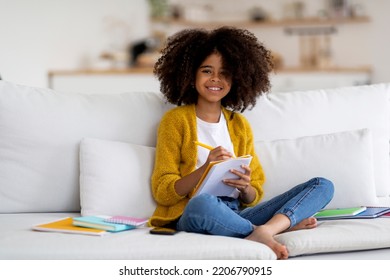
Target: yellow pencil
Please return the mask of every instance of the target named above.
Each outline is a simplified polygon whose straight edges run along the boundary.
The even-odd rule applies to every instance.
[[[194,141],[195,144],[205,148],[209,150],[213,150],[215,148],[213,147],[208,145],[197,141]]]

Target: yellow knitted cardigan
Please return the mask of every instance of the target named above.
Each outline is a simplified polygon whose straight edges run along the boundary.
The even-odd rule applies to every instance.
[[[194,171],[196,167],[197,157],[197,147],[194,143],[197,139],[196,118],[195,105],[186,105],[176,107],[165,113],[159,125],[154,169],[151,180],[152,188],[152,193],[157,204],[155,211],[149,222],[149,225],[156,226],[163,226],[179,218],[182,214],[192,194],[181,196],[176,193],[174,186],[176,181]],[[252,203],[243,205],[244,206],[252,206],[258,203],[263,195],[262,185],[265,179],[263,171],[254,149],[252,129],[244,116],[236,112],[231,119],[233,112],[222,107],[223,113],[227,122],[228,130],[234,147],[234,151],[237,156],[251,154],[253,158],[250,165],[251,171],[251,185],[256,189],[256,197]]]

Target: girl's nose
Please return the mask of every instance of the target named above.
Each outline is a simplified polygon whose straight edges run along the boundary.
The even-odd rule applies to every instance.
[[[216,82],[221,80],[219,76],[219,75],[216,74],[211,77],[211,81]]]

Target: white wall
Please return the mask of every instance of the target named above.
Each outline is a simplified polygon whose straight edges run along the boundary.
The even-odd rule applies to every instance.
[[[371,35],[367,38],[362,38],[361,41],[366,43],[368,48],[371,55],[374,72],[374,82],[390,82],[390,36],[388,35],[390,31],[390,19],[389,15],[390,7],[390,1],[386,0],[371,0],[367,8],[369,13],[372,18],[372,31]]]
[[[47,87],[47,75],[49,70],[76,69],[82,67],[93,67],[97,65],[99,55],[104,51],[122,48],[128,43],[149,35],[151,27],[148,18],[149,9],[147,0],[0,0],[0,74],[3,79],[22,84]],[[390,23],[388,15],[390,8],[390,0],[350,0],[356,3],[361,3],[372,21],[368,24],[342,25],[333,39],[334,57],[335,64],[341,66],[349,66],[372,65],[374,70],[373,82],[390,82],[390,38],[387,34]],[[282,4],[291,0],[253,0],[233,1],[217,0],[212,2],[204,0],[191,0],[183,1],[171,0],[175,2],[214,3],[213,17],[216,18],[218,13],[225,15],[234,15],[239,19],[247,16],[247,7],[260,4],[276,17],[282,17]],[[270,48],[285,55],[285,66],[296,66],[298,62],[298,41],[296,37],[286,37],[280,29],[266,29],[254,31]],[[307,16],[314,16],[324,2],[319,0],[305,0]]]
[[[5,80],[27,85],[43,87],[47,87],[47,75],[49,70],[76,69],[80,67],[93,66],[102,52],[122,47],[130,42],[148,36],[150,27],[148,18],[149,8],[146,0],[11,0],[0,0],[0,75]]]

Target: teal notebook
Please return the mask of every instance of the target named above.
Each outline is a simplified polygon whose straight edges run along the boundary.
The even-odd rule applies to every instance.
[[[111,232],[116,232],[133,229],[136,227],[132,225],[120,224],[118,224],[106,222],[105,221],[106,218],[95,216],[84,216],[82,217],[77,217],[73,218],[73,225],[78,226],[90,228],[100,229],[105,230]]]
[[[362,206],[360,207],[341,208],[329,209],[325,209],[318,212],[314,215],[315,218],[320,219],[328,219],[343,218],[355,216],[362,212],[366,210],[366,207]]]

